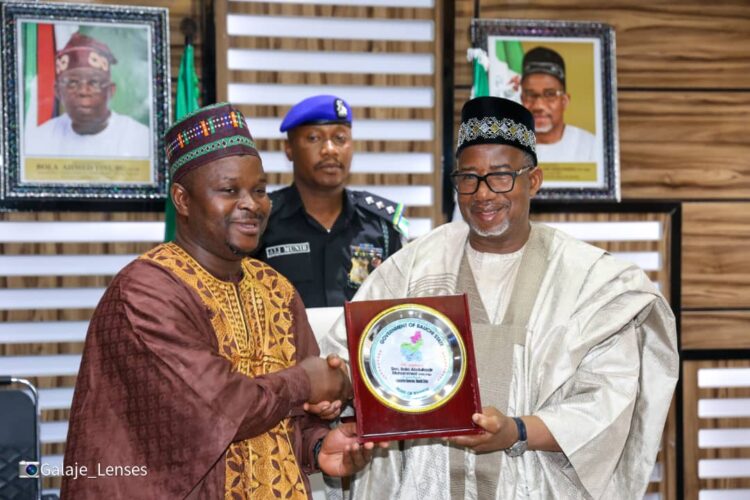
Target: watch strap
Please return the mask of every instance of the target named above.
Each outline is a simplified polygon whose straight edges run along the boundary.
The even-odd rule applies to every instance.
[[[516,424],[518,431],[519,436],[518,441],[527,441],[527,433],[525,424],[521,418],[519,417],[512,417]]]
[[[324,438],[320,438],[315,444],[313,448],[313,457],[314,465],[315,469],[319,469],[318,457],[323,443]]]

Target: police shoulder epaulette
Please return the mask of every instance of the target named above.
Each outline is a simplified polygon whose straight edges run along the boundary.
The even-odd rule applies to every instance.
[[[359,207],[391,223],[397,231],[405,237],[408,237],[408,222],[404,215],[404,205],[381,197],[366,191],[352,191],[355,204]]]

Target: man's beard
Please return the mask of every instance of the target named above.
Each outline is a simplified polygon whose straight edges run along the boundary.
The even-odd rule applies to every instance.
[[[535,124],[535,129],[537,133],[547,133],[551,131],[554,127],[554,124],[549,120],[546,125],[540,126],[536,126]]]
[[[255,249],[248,251],[244,251],[238,248],[232,244],[228,241],[226,241],[225,244],[234,255],[244,258],[252,256],[255,250]]]
[[[501,223],[488,231],[480,230],[477,226],[473,224],[469,224],[473,232],[478,235],[485,238],[502,236],[510,227],[510,223],[508,219],[506,219]]]

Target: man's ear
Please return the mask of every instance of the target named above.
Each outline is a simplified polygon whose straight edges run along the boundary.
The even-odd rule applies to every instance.
[[[292,152],[292,148],[290,143],[291,139],[291,135],[290,133],[284,143],[284,149],[286,156],[289,161],[293,161]]]
[[[562,97],[562,105],[563,111],[566,110],[570,102],[571,98],[570,94],[566,92]]]
[[[110,100],[115,96],[116,90],[116,85],[115,83],[111,83],[107,90],[108,95],[108,99]]]
[[[541,187],[543,183],[543,173],[542,168],[538,166],[529,173],[530,184],[529,189],[530,197],[534,197],[537,193]]]
[[[172,185],[170,191],[173,203],[176,209],[176,213],[182,216],[187,217],[189,213],[190,195],[186,187],[179,183],[174,182]]]

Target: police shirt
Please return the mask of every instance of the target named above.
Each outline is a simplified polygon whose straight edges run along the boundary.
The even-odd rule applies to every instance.
[[[274,205],[256,257],[267,263],[290,280],[299,292],[306,307],[323,307],[342,306],[345,300],[351,300],[361,283],[378,264],[401,248],[401,235],[392,221],[397,206],[399,215],[403,207],[364,191],[345,190],[342,211],[329,231],[306,212],[296,187],[292,185],[269,194]]]

